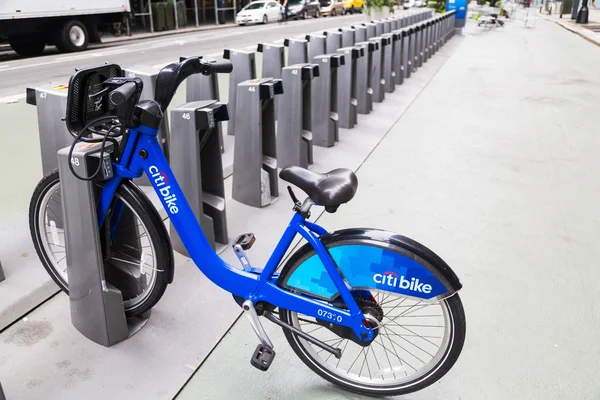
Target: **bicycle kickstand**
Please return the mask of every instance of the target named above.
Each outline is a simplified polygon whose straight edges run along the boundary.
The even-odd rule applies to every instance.
[[[272,363],[276,354],[273,348],[273,345],[265,331],[260,321],[253,303],[249,300],[246,300],[242,305],[244,312],[248,318],[251,325],[254,331],[258,337],[261,343],[257,347],[254,352],[250,361],[251,365],[262,371],[267,371]]]

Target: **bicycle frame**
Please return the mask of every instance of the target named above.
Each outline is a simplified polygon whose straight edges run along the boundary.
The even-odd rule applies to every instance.
[[[318,237],[327,233],[325,229],[307,220],[298,213],[294,215],[264,268],[259,273],[246,271],[233,267],[222,260],[214,251],[206,238],[170,168],[157,139],[158,130],[143,126],[131,130],[119,162],[113,163],[114,175],[104,186],[98,210],[99,226],[103,224],[117,189],[122,180],[140,177],[145,172],[169,216],[182,242],[198,268],[216,285],[233,294],[255,303],[263,301],[278,307],[300,313],[351,328],[358,337],[368,341],[374,337],[374,331],[363,323],[364,317],[361,311],[338,271],[337,267],[330,254],[320,241]],[[341,309],[321,301],[291,292],[278,286],[276,270],[294,239],[299,233],[315,250],[337,288],[348,309]]]

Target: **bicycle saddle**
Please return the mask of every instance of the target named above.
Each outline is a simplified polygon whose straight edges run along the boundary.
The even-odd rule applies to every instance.
[[[304,191],[316,205],[324,206],[328,212],[335,212],[338,206],[351,200],[354,196],[357,190],[358,182],[356,175],[351,170],[342,168],[333,170],[324,174],[313,172],[298,166],[291,166],[283,169],[280,173],[280,178],[296,186]]]

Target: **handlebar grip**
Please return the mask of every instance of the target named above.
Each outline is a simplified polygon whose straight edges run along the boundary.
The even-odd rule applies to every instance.
[[[132,95],[137,91],[137,85],[133,82],[128,82],[109,93],[109,100],[113,105],[118,106],[124,103],[130,99]]]
[[[210,66],[210,72],[213,73],[231,73],[233,69],[233,66],[231,62],[217,62],[215,63],[211,63]]]

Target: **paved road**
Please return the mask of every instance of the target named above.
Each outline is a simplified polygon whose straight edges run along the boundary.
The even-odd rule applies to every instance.
[[[136,64],[162,65],[178,60],[179,56],[192,55],[221,55],[224,48],[237,48],[255,45],[262,41],[273,41],[296,36],[302,36],[306,33],[350,25],[366,19],[364,15],[348,15],[332,18],[324,18],[301,21],[292,21],[286,25],[273,24],[262,26],[235,27],[125,42],[110,45],[81,53],[63,54],[48,50],[45,56],[29,59],[10,59],[0,62],[0,98],[16,95],[23,95],[25,87],[35,86],[52,80],[65,79],[72,74],[75,67],[87,67],[106,62],[115,63],[126,66]]]

